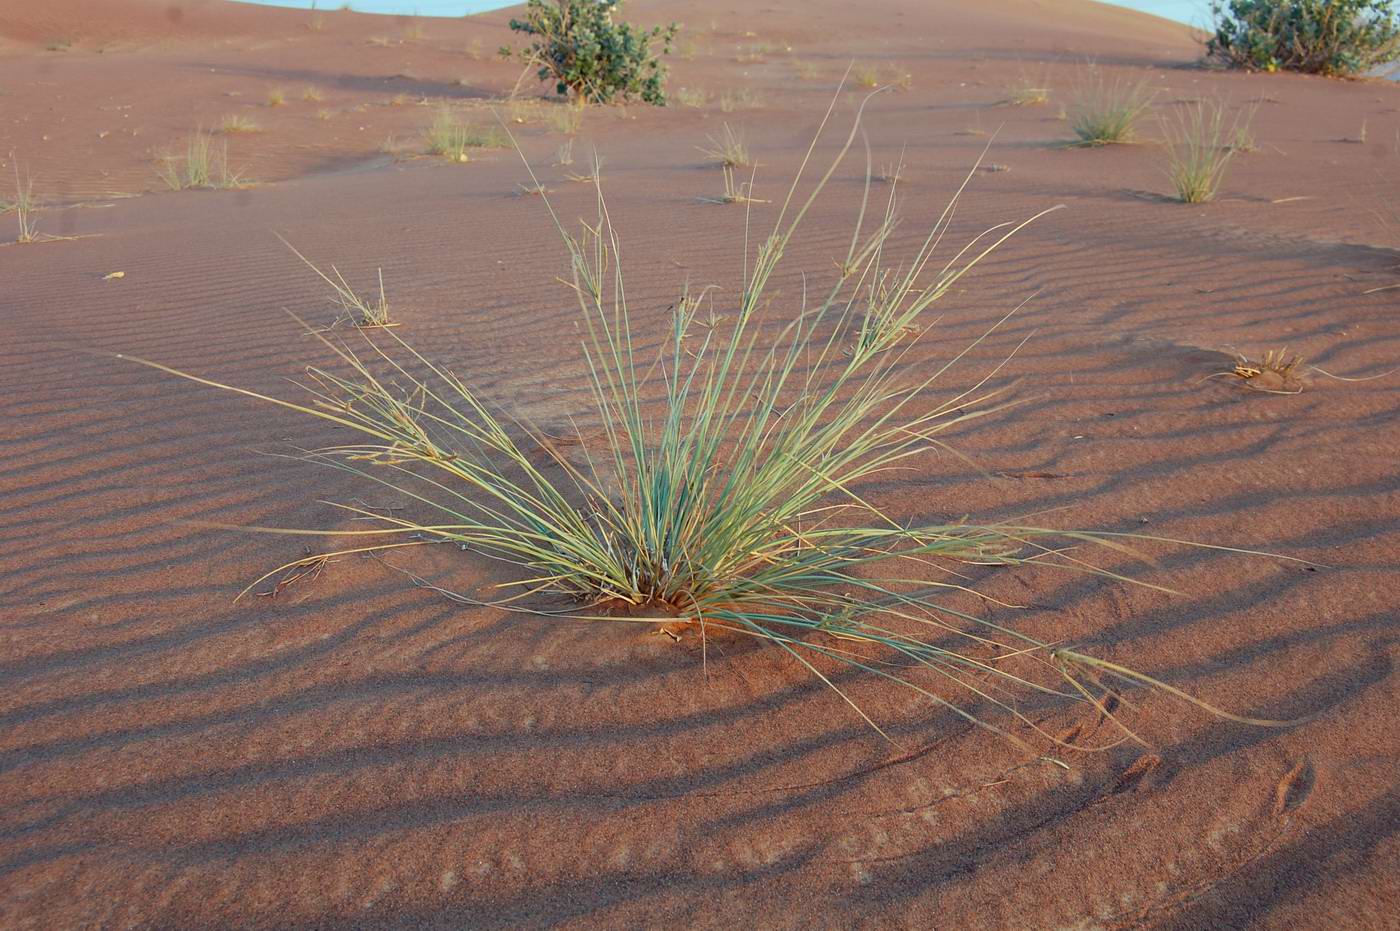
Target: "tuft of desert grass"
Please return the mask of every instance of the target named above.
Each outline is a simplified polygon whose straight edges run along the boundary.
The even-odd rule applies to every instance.
[[[745,167],[751,165],[751,157],[742,134],[731,127],[728,123],[724,123],[719,134],[707,136],[708,145],[699,147],[701,152],[708,160],[730,167]]]
[[[17,232],[15,242],[22,245],[38,241],[37,224],[35,217],[38,205],[38,200],[34,193],[32,175],[26,172],[22,177],[18,161],[11,156],[14,165],[15,191],[14,199],[10,201],[0,202],[0,213],[14,213],[17,221]]]
[[[468,151],[473,148],[498,147],[508,144],[506,138],[496,127],[480,127],[463,121],[447,106],[439,110],[432,123],[424,131],[424,137],[430,154],[443,157],[452,161],[465,162],[469,160]]]
[[[265,101],[266,106],[271,107],[279,107],[286,104],[286,98],[285,91],[280,88],[274,88],[268,91]]]
[[[227,189],[247,186],[248,182],[240,173],[229,170],[226,141],[215,145],[211,134],[197,129],[188,139],[182,151],[162,154],[158,159],[156,169],[158,175],[171,190],[181,190],[194,188]]]
[[[255,121],[246,116],[234,114],[225,116],[217,127],[217,133],[225,135],[258,133],[261,128]]]
[[[316,87],[307,85],[303,88],[300,95],[302,100],[308,102],[319,102],[323,101],[324,97],[323,93]]]
[[[378,296],[362,297],[348,284],[335,265],[331,265],[329,275],[324,272],[283,238],[283,243],[306,265],[332,289],[332,302],[341,308],[342,314],[331,326],[346,322],[360,328],[387,328],[398,325],[392,321],[383,281],[382,269],[377,270]]]
[[[1006,105],[1022,107],[1043,105],[1048,103],[1050,98],[1050,89],[1023,78],[1007,88],[1007,94],[1003,101]]]
[[[366,337],[360,349],[320,336],[334,364],[307,368],[310,401],[297,402],[238,388],[140,359],[147,366],[318,419],[346,431],[346,441],[302,455],[410,502],[407,510],[340,505],[355,529],[292,531],[350,545],[293,560],[263,577],[295,572],[345,553],[397,554],[437,542],[500,560],[515,570],[490,601],[436,588],[453,600],[557,618],[642,625],[709,642],[749,638],[778,652],[834,690],[858,716],[882,733],[876,714],[848,696],[843,679],[854,673],[893,684],[928,707],[1001,735],[1028,750],[1061,743],[1022,698],[1077,704],[1136,739],[1121,718],[1119,692],[1147,685],[1234,720],[1269,723],[1232,716],[1148,675],[972,614],[945,597],[967,593],[966,566],[1053,566],[1128,581],[1088,563],[1088,551],[1122,551],[1118,534],[1070,532],[971,517],[915,522],[894,520],[866,494],[881,477],[943,447],[942,435],[1006,406],[995,380],[1004,364],[988,366],[959,389],[941,382],[986,336],[952,352],[940,366],[909,365],[907,351],[928,311],[980,262],[1037,217],[992,227],[945,260],[934,256],[950,226],[961,187],[927,234],[915,240],[896,266],[884,258],[896,226],[893,194],[874,230],[865,229],[863,201],[840,279],[817,290],[770,287],[816,201],[858,137],[859,113],[832,163],[804,185],[820,129],[776,217],[717,313],[715,291],[682,288],[659,341],[638,333],[628,301],[620,242],[599,188],[596,217],[571,234],[548,207],[569,255],[568,285],[580,311],[585,376],[602,440],[578,464],[505,403],[495,402],[391,332]]]
[[[669,98],[681,106],[692,108],[703,108],[709,103],[709,94],[704,90],[686,87],[682,87],[669,94]]]
[[[722,92],[719,98],[719,107],[722,112],[728,113],[741,110],[756,109],[764,106],[764,100],[758,93],[746,88]]]
[[[546,122],[550,129],[555,132],[571,136],[576,135],[581,128],[583,116],[583,108],[567,102],[550,106],[546,112]]]
[[[903,182],[905,175],[905,165],[902,158],[896,161],[884,163],[880,169],[873,176],[875,180],[888,184],[897,184]]]
[[[864,62],[860,62],[851,67],[850,74],[851,80],[858,89],[873,89],[879,87],[881,82],[878,69],[874,65]]]
[[[1237,150],[1232,143],[1242,131],[1248,132],[1247,116],[1237,114],[1232,122],[1227,119],[1225,105],[1219,101],[1200,100],[1180,106],[1172,115],[1162,118],[1162,126],[1165,142],[1166,171],[1177,198],[1186,203],[1204,203],[1215,199],[1223,182],[1227,167]]]
[[[1090,75],[1077,90],[1075,97],[1067,111],[1067,117],[1078,146],[1095,146],[1132,143],[1136,138],[1136,125],[1150,107],[1155,96],[1145,79],[1135,82],[1120,78],[1108,81],[1098,69],[1091,69]]]

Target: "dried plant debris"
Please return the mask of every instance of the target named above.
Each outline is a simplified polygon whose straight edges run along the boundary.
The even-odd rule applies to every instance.
[[[1305,385],[1305,375],[1315,373],[1337,381],[1360,382],[1386,377],[1400,370],[1393,370],[1368,376],[1350,377],[1337,375],[1305,362],[1302,356],[1295,354],[1289,355],[1286,347],[1278,350],[1269,350],[1256,360],[1238,353],[1231,371],[1214,373],[1206,378],[1227,377],[1237,378],[1242,385],[1248,389],[1266,393],[1291,395],[1300,393]]]

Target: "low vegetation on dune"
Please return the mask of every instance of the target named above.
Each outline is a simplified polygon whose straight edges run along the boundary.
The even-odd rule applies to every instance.
[[[35,215],[38,201],[34,193],[32,176],[25,174],[22,178],[20,166],[15,160],[14,165],[15,193],[13,200],[0,201],[0,214],[11,213],[15,215],[17,224],[16,242],[22,244],[35,242],[38,237]]]
[[[158,175],[171,191],[195,188],[222,189],[243,187],[249,184],[238,171],[230,171],[226,143],[215,144],[211,134],[198,129],[188,139],[182,151],[165,153],[158,158],[156,169]]]
[[[1213,200],[1220,190],[1228,165],[1247,140],[1252,140],[1249,127],[1251,114],[1238,113],[1232,118],[1227,117],[1227,108],[1222,101],[1198,100],[1183,105],[1169,116],[1163,117],[1162,126],[1165,139],[1166,169],[1176,197],[1186,203],[1203,203]]]
[[[1078,89],[1067,113],[1070,128],[1080,146],[1096,146],[1135,142],[1137,123],[1151,106],[1154,96],[1145,79],[1134,82],[1120,77],[1110,81],[1097,69],[1093,69]]]
[[[673,24],[645,29],[612,19],[620,0],[528,0],[523,17],[510,19],[509,29],[532,37],[529,46],[522,50],[501,49],[504,56],[521,58],[528,67],[534,67],[540,80],[553,83],[557,93],[583,103],[605,103],[635,99],[662,106],[666,103],[664,88],[667,70],[660,56],[670,53],[679,26]],[[660,43],[660,54],[651,47],[655,41]]]
[[[751,157],[742,133],[732,128],[728,123],[724,123],[719,134],[707,136],[708,145],[701,147],[701,152],[708,160],[730,167],[744,167],[750,165]]]
[[[568,252],[570,290],[578,302],[585,368],[602,437],[580,462],[561,454],[542,432],[388,330],[352,346],[320,336],[334,361],[308,369],[310,401],[287,400],[219,383],[148,361],[145,365],[329,422],[346,431],[344,443],[304,456],[406,496],[412,507],[385,511],[341,504],[358,529],[299,531],[323,539],[351,541],[349,548],[293,561],[266,576],[295,571],[339,553],[388,553],[441,542],[489,556],[516,567],[499,598],[454,594],[458,600],[559,618],[660,626],[677,638],[751,638],[780,652],[836,691],[874,728],[884,714],[853,700],[842,686],[845,674],[858,672],[902,686],[933,706],[1027,746],[1057,741],[1017,703],[1023,695],[1083,703],[1119,723],[1115,692],[1150,685],[1224,714],[1143,673],[972,615],[956,606],[967,582],[959,566],[1044,564],[1092,573],[1084,549],[1120,550],[1119,535],[1071,532],[965,517],[924,524],[895,520],[868,496],[870,481],[942,447],[942,434],[992,413],[1007,403],[994,383],[1005,360],[947,389],[943,381],[983,339],[951,352],[939,365],[910,361],[928,311],[988,255],[1036,218],[993,226],[944,260],[934,256],[951,224],[957,195],[898,266],[886,262],[896,227],[894,193],[871,229],[863,202],[839,276],[821,289],[777,290],[774,278],[822,192],[859,136],[859,115],[826,169],[812,167],[829,111],[765,237],[756,245],[734,290],[681,288],[656,354],[642,351],[625,285],[618,236],[598,187],[596,217],[573,234],[548,206]]]
[[[385,292],[382,269],[376,269],[378,295],[362,296],[356,292],[334,265],[330,265],[330,274],[326,273],[284,239],[284,244],[332,290],[332,303],[340,308],[341,314],[331,326],[347,323],[360,328],[387,328],[398,325],[391,320],[389,303]]]
[[[1334,76],[1353,76],[1400,58],[1400,29],[1393,0],[1212,0],[1213,32],[1207,40],[1207,55],[1214,60],[1234,67],[1264,71],[1290,70]]]
[[[452,161],[465,162],[469,160],[469,149],[499,147],[509,144],[506,135],[495,127],[482,127],[462,120],[451,108],[444,106],[438,112],[433,121],[423,132],[429,154],[440,156]]]

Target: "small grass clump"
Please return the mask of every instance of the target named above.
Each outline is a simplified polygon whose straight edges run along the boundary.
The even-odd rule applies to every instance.
[[[735,289],[680,290],[654,356],[634,329],[617,234],[599,190],[596,217],[571,234],[549,209],[569,255],[568,285],[579,306],[586,382],[603,439],[579,461],[567,456],[507,403],[490,400],[391,332],[366,337],[362,350],[321,336],[335,364],[308,368],[310,401],[285,400],[144,362],[156,369],[312,417],[346,431],[347,441],[302,454],[409,502],[407,509],[341,505],[354,529],[302,531],[322,539],[348,538],[344,553],[398,553],[438,542],[512,566],[494,601],[448,592],[455,600],[558,618],[643,625],[707,645],[751,639],[778,652],[831,688],[881,734],[876,715],[844,691],[853,673],[898,688],[927,707],[1004,736],[1037,755],[1061,742],[1044,723],[1046,700],[1074,703],[1133,734],[1121,718],[1119,693],[1145,684],[1222,713],[1145,674],[965,611],[966,566],[1052,566],[1085,571],[1088,549],[1121,550],[1115,534],[1069,533],[972,517],[914,522],[889,517],[872,497],[882,477],[942,447],[940,435],[988,414],[1000,404],[994,364],[953,389],[941,381],[982,339],[935,365],[909,364],[907,332],[979,262],[1032,220],[993,227],[944,262],[933,257],[952,221],[957,196],[895,268],[884,264],[895,205],[873,232],[856,220],[845,265],[857,270],[818,291],[769,286],[813,206],[857,138],[859,117],[832,162],[805,191],[801,187],[820,129],[768,235],[761,237]],[[322,552],[293,560],[263,577],[303,571],[339,553]]]
[[[764,100],[758,93],[746,88],[724,91],[719,98],[719,107],[722,112],[727,113],[743,110],[756,109],[764,106]]]
[[[0,202],[0,213],[13,213],[16,217],[18,227],[15,242],[22,245],[38,241],[37,224],[35,218],[38,202],[33,190],[33,177],[27,173],[22,177],[18,162],[14,161],[15,195],[12,201]]]
[[[1082,85],[1067,112],[1067,118],[1079,146],[1096,146],[1132,143],[1136,138],[1136,124],[1151,105],[1154,95],[1145,81],[1135,82],[1119,79],[1109,82],[1095,69],[1088,80]]]
[[[280,88],[274,88],[269,91],[265,100],[266,107],[279,107],[286,104],[286,98],[285,91]]]
[[[751,157],[742,134],[731,127],[728,123],[724,123],[721,132],[716,136],[706,136],[710,145],[700,147],[700,151],[709,160],[728,167],[748,167],[751,163]]]
[[[468,150],[475,148],[501,147],[508,144],[508,140],[500,130],[493,127],[482,128],[460,120],[449,107],[440,109],[434,120],[423,133],[430,154],[443,157],[452,161],[469,162]]]
[[[851,69],[851,80],[857,88],[870,90],[880,86],[880,77],[878,69],[874,66],[868,63],[861,62],[854,65]]]
[[[566,103],[549,107],[546,113],[546,123],[552,131],[571,136],[576,135],[582,127],[583,111],[581,107]]]
[[[318,88],[311,86],[307,86],[302,89],[301,95],[301,99],[306,102],[322,102],[324,98],[323,94]]]
[[[215,145],[211,134],[198,130],[189,137],[183,152],[162,154],[157,163],[157,174],[171,190],[181,190],[194,188],[225,189],[244,187],[247,183],[240,173],[229,171],[226,142]]]
[[[332,303],[338,305],[343,315],[337,318],[332,327],[345,321],[358,328],[387,328],[397,326],[392,320],[383,282],[382,268],[377,270],[378,286],[378,297],[362,297],[348,284],[335,265],[330,265],[330,276],[324,272],[290,244],[282,240],[291,251],[332,289]]]
[[[1165,139],[1166,169],[1176,197],[1184,203],[1199,204],[1215,199],[1223,181],[1227,167],[1237,150],[1231,142],[1238,139],[1241,131],[1248,132],[1248,116],[1236,116],[1233,122],[1227,122],[1225,105],[1218,101],[1199,100],[1182,106],[1170,117],[1163,117],[1162,124]]]
[[[702,89],[683,87],[678,89],[670,95],[670,99],[680,106],[691,108],[703,108],[708,104],[710,95]]]
[[[224,135],[247,134],[259,132],[261,128],[255,121],[246,116],[234,114],[224,117],[217,127],[217,133]]]
[[[1021,107],[1046,105],[1050,98],[1050,89],[1024,78],[1007,88],[1007,94],[1002,103],[1007,105]]]

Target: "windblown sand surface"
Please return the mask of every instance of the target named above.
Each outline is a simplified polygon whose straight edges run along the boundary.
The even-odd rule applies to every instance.
[[[1205,72],[1183,27],[1076,0],[835,0],[771,5],[637,0],[632,18],[687,23],[670,87],[707,90],[706,106],[587,111],[576,139],[577,169],[596,145],[624,251],[637,327],[653,344],[682,281],[736,286],[744,254],[744,208],[703,203],[721,181],[696,148],[726,122],[745,131],[759,162],[757,196],[778,199],[851,57],[910,74],[910,88],[874,100],[866,124],[876,167],[904,156],[903,236],[917,238],[999,128],[956,221],[954,239],[1064,203],[1001,249],[944,301],[913,362],[934,366],[1028,297],[1028,305],[939,384],[963,389],[1029,339],[997,379],[1025,403],[950,436],[964,458],[934,453],[862,492],[900,519],[1017,517],[1266,550],[1315,564],[1156,545],[1157,565],[1110,563],[1180,595],[1062,573],[973,570],[970,581],[998,604],[961,596],[956,606],[1130,664],[1239,714],[1308,720],[1282,729],[1223,723],[1161,695],[1143,695],[1131,720],[1151,746],[1060,752],[1068,772],[859,676],[843,682],[900,743],[881,741],[836,695],[772,650],[713,643],[703,672],[698,641],[456,605],[377,561],[345,557],[276,596],[232,598],[259,573],[308,552],[306,539],[211,530],[191,522],[322,528],[350,527],[324,500],[403,505],[336,472],[262,453],[334,443],[333,429],[112,358],[128,352],[257,390],[296,394],[287,380],[326,355],[284,312],[329,324],[323,288],[273,234],[366,288],[380,266],[402,335],[523,416],[560,435],[593,429],[560,243],[513,153],[487,150],[465,165],[421,157],[419,134],[442,99],[482,112],[512,88],[519,68],[493,58],[507,15],[422,22],[161,0],[2,0],[0,21],[0,178],[19,160],[48,202],[38,230],[74,239],[0,248],[0,923],[5,928],[461,928],[505,925],[1024,928],[1400,928],[1400,626],[1400,375],[1353,383],[1312,375],[1298,396],[1267,395],[1209,375],[1284,344],[1333,374],[1368,377],[1400,366],[1400,290],[1374,290],[1400,281],[1400,86]],[[1059,112],[1088,60],[1159,89],[1157,110],[1206,94],[1257,107],[1258,151],[1236,159],[1221,202],[1193,208],[1168,201],[1158,145],[1069,150]],[[863,153],[839,171],[780,276],[780,302],[836,272],[863,188]],[[254,119],[262,131],[228,138],[230,162],[259,183],[241,191],[160,192],[152,158],[233,113]],[[566,220],[591,214],[593,193],[551,163],[564,138],[542,102],[512,125]],[[425,547],[388,560],[446,587],[476,593],[509,574],[466,553]],[[1025,709],[1046,728],[1101,745],[1111,732],[1084,711],[1045,702]],[[1022,75],[1053,88],[1046,107],[998,106]],[[722,113],[720,95],[741,91],[754,99]],[[751,221],[764,231],[776,207],[756,204]]]

